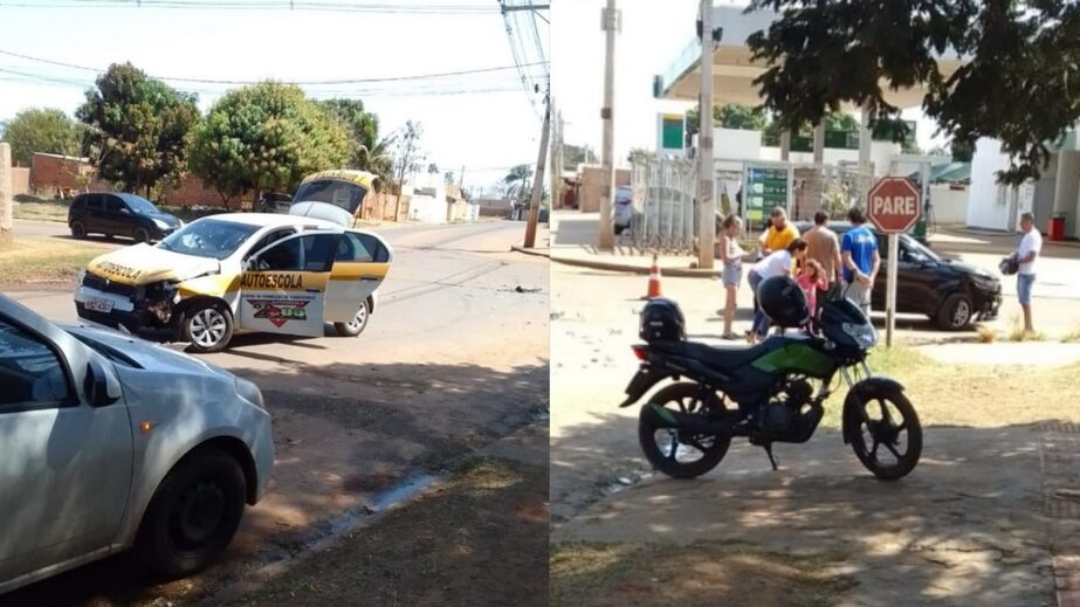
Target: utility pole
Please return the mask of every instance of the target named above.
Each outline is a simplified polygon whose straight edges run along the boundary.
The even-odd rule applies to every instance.
[[[532,194],[524,244],[524,248],[534,248],[540,205],[544,183],[544,174],[549,141],[551,109],[550,90],[545,100],[545,110],[540,149],[533,184]]]
[[[715,170],[713,158],[713,81],[712,68],[715,45],[715,34],[712,22],[712,0],[700,0],[701,78],[700,123],[698,140],[699,214],[699,260],[698,267],[702,269],[712,269],[714,264],[716,200],[713,194],[715,186]]]
[[[600,113],[603,121],[602,170],[603,176],[601,187],[599,231],[599,250],[610,251],[614,249],[614,237],[612,211],[612,201],[616,183],[614,161],[614,128],[613,119],[616,34],[620,27],[621,16],[616,7],[616,0],[607,0],[607,5],[602,14],[603,28],[606,34],[606,45],[604,87],[604,104]]]
[[[557,106],[553,97],[551,101],[552,113],[556,117],[551,124],[551,132],[552,145],[550,146],[551,160],[551,170],[550,187],[551,197],[549,201],[549,210],[553,210],[561,206],[561,192],[562,170],[559,160],[559,152],[561,144],[561,135],[559,131],[558,115]]]
[[[466,167],[467,166],[463,165],[461,171],[459,178],[458,184],[459,190],[459,196],[464,199],[464,178]]]

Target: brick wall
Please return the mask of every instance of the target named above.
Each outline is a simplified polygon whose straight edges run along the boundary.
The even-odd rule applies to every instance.
[[[31,163],[29,180],[31,189],[39,193],[63,197],[68,193],[77,189],[77,175],[91,171],[89,164],[84,159],[51,154],[35,153]]]
[[[601,184],[603,180],[603,169],[599,167],[582,167],[578,202],[580,211],[591,213],[599,212],[600,204]],[[615,174],[616,186],[629,186],[631,181],[631,172],[626,169],[616,169]]]

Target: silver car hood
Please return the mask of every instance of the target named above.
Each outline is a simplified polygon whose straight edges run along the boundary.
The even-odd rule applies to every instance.
[[[218,366],[155,343],[149,342],[117,331],[86,325],[62,325],[62,328],[77,337],[82,337],[118,351],[134,361],[142,368],[141,373],[157,375],[176,375],[215,376],[223,380],[232,381],[236,376]],[[123,365],[116,365],[123,376],[128,369]]]

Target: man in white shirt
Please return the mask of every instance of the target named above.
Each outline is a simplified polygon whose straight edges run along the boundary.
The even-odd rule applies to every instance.
[[[1019,263],[1019,268],[1017,274],[1017,289],[1019,302],[1023,311],[1026,332],[1030,333],[1034,332],[1031,313],[1031,292],[1036,276],[1035,267],[1036,261],[1041,251],[1042,237],[1039,231],[1034,228],[1034,217],[1032,213],[1026,212],[1021,215],[1021,229],[1024,234],[1017,249],[1017,259]]]

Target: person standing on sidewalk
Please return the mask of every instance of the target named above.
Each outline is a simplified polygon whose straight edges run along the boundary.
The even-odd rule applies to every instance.
[[[856,303],[869,318],[871,311],[871,298],[874,282],[880,266],[880,257],[876,235],[866,225],[866,220],[862,210],[856,207],[849,210],[848,218],[853,228],[844,234],[841,245],[843,264],[844,296]]]
[[[737,215],[730,215],[723,222],[718,245],[723,264],[721,276],[726,295],[725,305],[721,312],[723,317],[724,327],[722,338],[727,340],[738,339],[731,329],[737,307],[737,294],[742,278],[742,263],[746,253],[740,245],[739,240],[743,226],[742,221]]]
[[[791,276],[793,264],[797,260],[801,261],[805,258],[807,247],[806,242],[796,237],[786,248],[776,251],[753,265],[748,272],[748,283],[755,295],[761,282],[768,278],[780,276]],[[753,324],[748,336],[749,342],[753,344],[767,336],[770,321],[761,309],[757,308],[755,312]]]
[[[774,207],[770,214],[770,225],[762,234],[760,238],[761,246],[761,258],[767,257],[774,252],[786,249],[792,242],[801,236],[794,224],[787,221],[786,211],[781,207]]]
[[[1026,212],[1021,215],[1021,229],[1024,235],[1021,239],[1016,254],[1019,265],[1017,273],[1017,290],[1019,302],[1023,311],[1025,327],[1025,332],[1029,334],[1034,333],[1031,309],[1031,300],[1032,288],[1036,278],[1035,265],[1037,259],[1041,252],[1042,242],[1042,237],[1039,231],[1034,228],[1034,217],[1032,213]]]
[[[819,210],[814,214],[814,226],[801,237],[807,242],[807,258],[817,262],[821,267],[823,276],[828,284],[841,284],[843,263],[841,257],[839,240],[835,232],[827,227],[828,221],[828,214]],[[818,290],[816,297],[818,308],[826,299],[826,290]],[[818,310],[814,309],[815,316]]]

